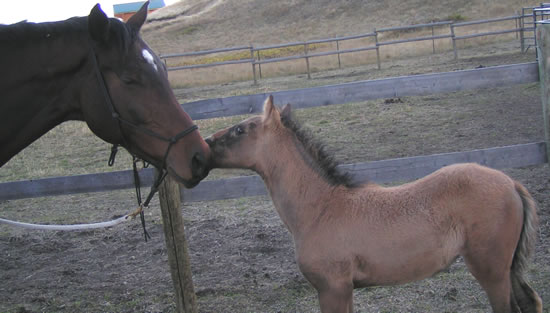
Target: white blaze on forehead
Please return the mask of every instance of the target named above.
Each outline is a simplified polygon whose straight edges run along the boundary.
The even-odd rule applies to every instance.
[[[150,64],[153,65],[154,69],[157,70],[157,65],[155,63],[153,55],[147,50],[145,49],[142,50],[142,55],[145,60]]]

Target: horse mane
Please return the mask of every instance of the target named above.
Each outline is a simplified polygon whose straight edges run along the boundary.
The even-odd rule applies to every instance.
[[[34,41],[49,38],[50,35],[63,34],[63,35],[74,34],[76,38],[83,38],[82,33],[88,31],[88,17],[75,17],[61,21],[37,23],[23,21],[14,24],[6,25],[0,24],[0,41]],[[135,38],[136,34],[128,30],[124,23],[120,22],[118,19],[110,18],[111,31],[114,38],[117,38],[118,44],[122,51],[127,51],[130,44]]]
[[[36,23],[24,21],[13,24],[7,25],[0,25],[0,39],[3,40],[7,39],[12,40],[24,40],[44,38],[44,34],[48,33],[52,34],[61,33],[66,33],[69,31],[76,32],[86,30],[87,18],[77,17],[63,21]]]
[[[344,186],[350,188],[355,188],[364,184],[365,182],[358,181],[348,172],[344,172],[338,167],[340,164],[333,156],[326,152],[325,146],[323,143],[313,136],[312,132],[301,124],[292,114],[287,115],[282,115],[281,118],[282,123],[285,127],[293,132],[298,140],[302,145],[309,158],[306,158],[306,162],[324,178],[331,186]]]

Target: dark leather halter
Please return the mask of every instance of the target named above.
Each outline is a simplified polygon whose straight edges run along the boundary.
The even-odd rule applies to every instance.
[[[90,51],[92,61],[97,79],[105,101],[110,109],[111,115],[118,123],[124,147],[129,147],[123,133],[122,124],[126,125],[149,136],[156,138],[162,141],[168,142],[168,146],[165,153],[160,167],[155,166],[159,172],[144,203],[141,203],[140,181],[136,165],[140,158],[130,152],[133,158],[134,181],[136,189],[136,194],[139,207],[139,211],[146,241],[150,237],[146,230],[144,216],[142,208],[147,207],[167,173],[166,163],[168,155],[173,145],[177,143],[182,138],[198,129],[198,125],[193,125],[172,137],[165,137],[148,129],[141,127],[121,117],[114,106],[103,76],[99,68],[97,57],[93,48]],[[111,167],[114,163],[119,144],[113,144],[108,163]],[[151,163],[148,159],[143,161]]]

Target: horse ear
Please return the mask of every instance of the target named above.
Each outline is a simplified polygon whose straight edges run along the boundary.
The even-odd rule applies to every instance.
[[[126,23],[129,27],[131,29],[137,33],[140,29],[144,23],[147,17],[147,14],[149,1],[146,1],[142,6],[139,11],[134,14],[130,18]]]
[[[263,114],[263,119],[262,117],[263,122],[267,122],[267,121],[272,119],[275,118],[280,120],[280,115],[278,110],[274,104],[273,103],[273,96],[271,95],[265,100],[263,108],[264,111]]]
[[[88,26],[89,32],[93,40],[100,43],[106,43],[108,40],[110,23],[108,18],[105,14],[101,9],[99,2],[92,9],[88,17]]]

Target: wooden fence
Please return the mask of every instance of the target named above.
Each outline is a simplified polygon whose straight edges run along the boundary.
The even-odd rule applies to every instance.
[[[525,31],[534,31],[535,27],[525,27],[524,18],[533,16],[528,14],[522,14],[505,17],[457,23],[450,21],[445,21],[396,27],[375,29],[370,33],[348,36],[279,44],[258,47],[246,46],[173,54],[160,55],[160,58],[166,60],[172,58],[204,55],[244,50],[250,50],[250,58],[202,64],[168,67],[169,71],[246,63],[250,63],[255,84],[257,84],[256,64],[258,68],[259,78],[262,78],[262,64],[287,61],[300,59],[304,59],[308,78],[312,78],[309,61],[310,58],[333,55],[337,55],[339,67],[341,67],[340,54],[375,50],[378,70],[381,66],[380,47],[419,41],[432,41],[432,49],[435,54],[435,40],[451,39],[455,60],[458,56],[457,41],[484,36],[490,36],[516,32],[521,42],[521,51],[524,51]],[[491,23],[495,23],[515,20],[516,27],[502,30],[461,35],[457,33],[457,29],[468,26]],[[384,41],[380,41],[379,34],[387,32],[399,32],[431,28],[431,36],[419,36],[403,39]],[[293,46],[303,46],[303,54],[272,58],[262,58],[261,51],[283,48]],[[374,39],[374,44],[351,49],[340,49],[340,42],[371,37]],[[336,42],[336,50],[311,53],[311,45]],[[436,35],[435,29],[447,28],[448,33]]]
[[[276,104],[292,103],[294,108],[298,109],[362,101],[374,99],[425,95],[482,88],[491,88],[537,82],[539,79],[537,62],[498,66],[450,72],[406,76],[284,91],[273,92]],[[415,178],[420,176],[395,176],[406,168],[417,167],[417,161],[431,160],[431,171],[451,162],[469,161],[497,167],[518,167],[546,163],[545,142],[464,152],[448,154],[346,165],[348,169],[367,171],[359,175],[374,175],[372,180],[382,182]],[[133,178],[131,170],[113,172],[0,183],[0,200],[6,200],[133,188]],[[254,94],[239,96],[202,100],[183,104],[184,108],[194,120],[245,114],[261,113],[263,101],[269,94]],[[183,189],[182,195],[185,201],[203,201],[256,195],[264,186],[256,176],[212,181],[204,181],[191,190]],[[139,172],[145,187],[152,184],[153,170],[145,169]],[[502,158],[509,159],[511,163],[500,163]],[[430,169],[417,172],[421,175],[428,173]],[[378,164],[383,170],[372,170],[378,167],[372,164]],[[497,158],[489,157],[497,150]]]

